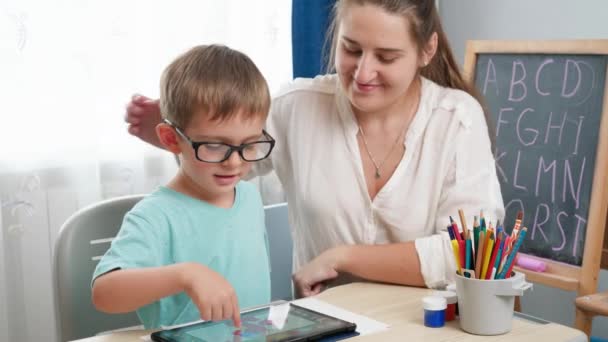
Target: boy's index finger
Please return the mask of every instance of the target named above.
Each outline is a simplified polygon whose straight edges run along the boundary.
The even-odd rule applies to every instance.
[[[237,298],[234,295],[232,303],[233,307],[233,317],[232,317],[235,327],[240,328],[241,326],[241,320],[240,311]]]
[[[241,312],[235,311],[233,315],[233,321],[236,328],[240,328],[241,326],[241,320],[240,313]]]

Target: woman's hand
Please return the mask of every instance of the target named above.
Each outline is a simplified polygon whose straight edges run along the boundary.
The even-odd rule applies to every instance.
[[[184,290],[198,308],[202,319],[206,320],[217,321],[232,319],[236,328],[241,326],[240,312],[236,293],[233,287],[226,279],[216,272],[206,266],[196,263],[184,263],[180,273],[181,282]]]
[[[158,147],[163,148],[156,134],[155,128],[161,121],[161,117],[159,105],[159,100],[154,100],[142,95],[134,94],[126,108],[125,120],[129,125],[128,132],[146,142]]]
[[[306,297],[315,295],[321,292],[325,287],[325,282],[337,277],[339,273],[338,266],[345,248],[337,247],[328,250],[323,253],[304,266],[293,275],[293,279],[296,295],[298,297]]]

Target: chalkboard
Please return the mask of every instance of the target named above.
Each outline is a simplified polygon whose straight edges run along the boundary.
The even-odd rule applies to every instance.
[[[581,266],[601,118],[608,56],[594,55],[504,54],[484,54],[478,56],[475,68],[475,83],[485,100],[493,120],[496,144],[495,152],[496,166],[506,210],[505,227],[512,227],[519,210],[524,212],[523,226],[528,227],[528,238],[521,247],[522,252]]]
[[[465,59],[465,78],[476,86],[483,95],[492,120],[491,126],[494,130],[496,168],[506,209],[505,227],[510,231],[518,210],[524,211],[523,225],[528,227],[528,233],[521,251],[544,262],[547,266],[545,272],[537,272],[515,267],[517,271],[525,274],[527,280],[568,291],[576,291],[579,297],[596,293],[602,247],[608,209],[608,90],[607,76],[608,60],[608,40],[575,40],[571,41],[468,41]],[[591,317],[582,310],[575,310],[575,327],[589,334],[591,330]]]

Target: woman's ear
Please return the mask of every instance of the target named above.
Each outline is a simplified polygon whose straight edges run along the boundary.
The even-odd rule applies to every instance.
[[[424,67],[428,65],[433,58],[437,51],[438,45],[438,36],[437,32],[434,32],[429,39],[429,40],[424,48],[422,52],[422,66],[420,67]]]
[[[180,154],[181,152],[180,145],[179,147],[177,134],[173,128],[169,125],[165,123],[159,123],[156,127],[156,133],[161,143],[165,149],[175,154]]]

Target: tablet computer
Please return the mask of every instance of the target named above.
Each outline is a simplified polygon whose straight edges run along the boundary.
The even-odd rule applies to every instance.
[[[231,320],[199,322],[175,328],[156,332],[151,335],[152,341],[167,342],[185,341],[200,342],[266,341],[279,342],[313,341],[340,334],[354,333],[357,324],[344,321],[321,313],[292,304],[288,303],[279,305],[271,306],[246,312],[241,314],[241,328],[237,329]]]

